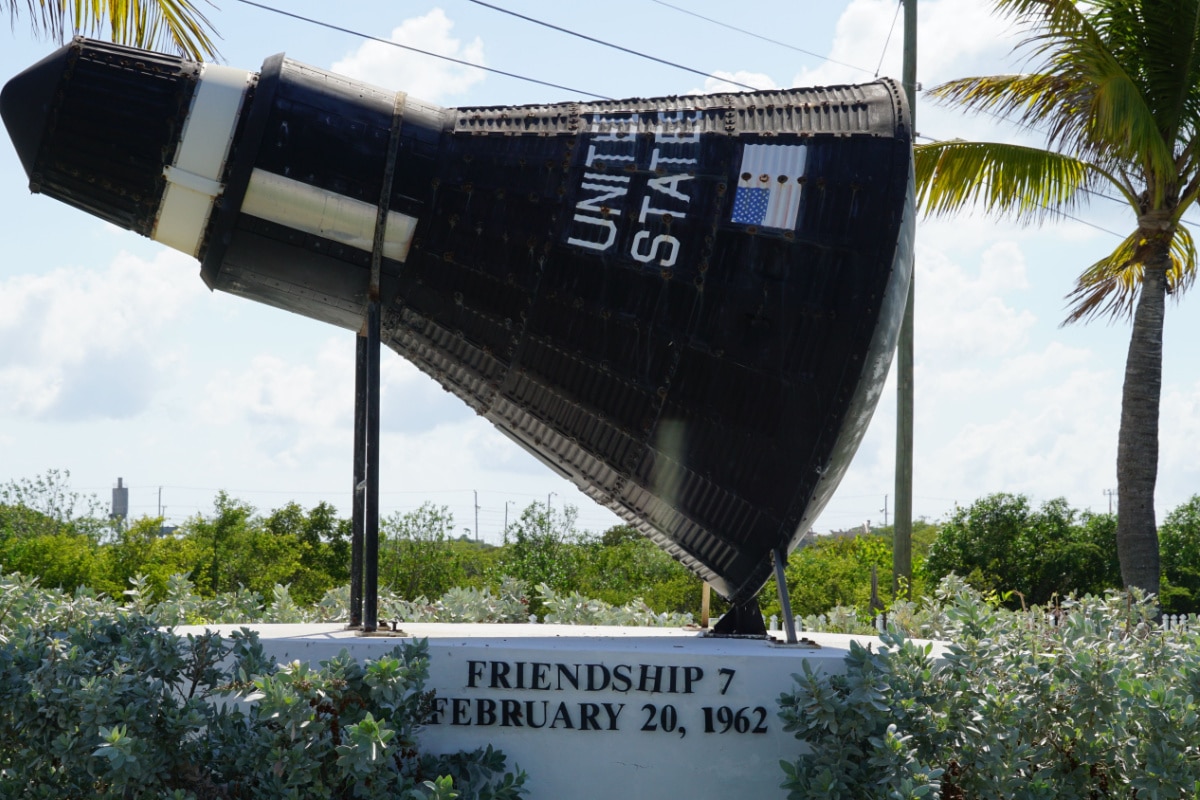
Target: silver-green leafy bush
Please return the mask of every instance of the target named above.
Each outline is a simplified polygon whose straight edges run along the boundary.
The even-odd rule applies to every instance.
[[[643,627],[681,627],[692,623],[692,617],[690,613],[667,612],[657,613],[638,597],[622,606],[615,606],[601,600],[587,598],[576,592],[557,592],[545,583],[537,587],[542,606],[545,610],[543,621],[549,623],[580,625],[617,625]]]
[[[803,631],[822,632],[848,633],[870,635],[875,634],[875,629],[869,620],[860,619],[856,609],[844,606],[835,606],[822,614],[814,615],[806,615],[797,621]]]
[[[316,604],[306,607],[295,602],[288,587],[276,584],[269,599],[243,588],[209,597],[202,596],[187,575],[170,575],[163,599],[153,602],[145,577],[133,577],[123,605],[83,588],[71,593],[40,588],[35,580],[0,572],[0,633],[2,637],[7,610],[24,621],[48,624],[122,612],[140,614],[164,626],[272,623],[344,623],[348,621],[349,586],[331,589]],[[456,623],[524,623],[530,621],[530,592],[525,582],[505,576],[495,588],[462,587],[451,589],[434,601],[423,597],[405,599],[384,587],[379,590],[378,605],[380,621]],[[692,624],[692,615],[673,612],[657,613],[638,598],[619,607],[575,593],[559,593],[544,584],[537,587],[537,599],[544,610],[543,623],[677,627]],[[829,622],[828,629],[839,629],[840,617]]]
[[[514,798],[521,795],[524,776],[505,771],[505,757],[491,749],[440,757],[419,753],[419,727],[428,714],[432,696],[423,689],[429,662],[424,642],[402,644],[379,658],[361,663],[344,653],[315,667],[297,663],[278,667],[266,658],[254,634],[243,631],[224,639],[216,634],[180,637],[147,618],[124,614],[61,623],[64,614],[56,613],[56,625],[3,624],[4,640],[0,645],[0,797],[64,800],[71,798],[171,798],[175,800],[274,800],[278,798]],[[1,588],[10,621],[31,587],[9,582]]]
[[[955,580],[944,581],[935,602],[900,610],[908,631],[893,624],[876,647],[852,646],[844,675],[797,674],[795,688],[780,699],[785,725],[811,750],[783,767],[790,798],[906,798],[1065,800],[1192,798],[1200,796],[1200,632],[1164,631],[1153,622],[1154,607],[1144,599],[1117,593],[1068,601],[1053,610],[1007,611]],[[943,652],[907,637],[932,633],[948,641]]]
[[[528,591],[524,582],[505,576],[496,589],[467,587],[453,588],[433,602],[422,596],[412,600],[406,600],[388,591],[381,591],[379,601],[381,617],[407,622],[472,623],[523,623],[529,621]]]

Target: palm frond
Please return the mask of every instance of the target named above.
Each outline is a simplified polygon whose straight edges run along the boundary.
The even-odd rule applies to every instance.
[[[1086,43],[1063,51],[1058,58],[1061,62],[1071,62],[1078,82],[1090,84],[1087,106],[1082,108],[1079,123],[1065,130],[1061,141],[1068,147],[1075,146],[1113,154],[1120,158],[1144,164],[1152,171],[1164,175],[1173,174],[1175,166],[1172,144],[1165,136],[1151,101],[1138,81],[1104,46],[1096,43]]]
[[[1082,191],[1106,184],[1118,190],[1139,219],[1138,229],[1082,274],[1068,297],[1068,323],[1103,316],[1128,319],[1134,312],[1147,264],[1167,259],[1166,288],[1178,298],[1195,284],[1198,253],[1190,231],[1179,223],[1182,213],[1200,196],[1200,165],[1194,141],[1200,134],[1200,0],[992,0],[998,12],[1023,26],[1026,36],[1019,46],[1030,58],[1030,74],[960,79],[931,90],[938,99],[970,110],[992,112],[1046,134],[1045,149],[986,143],[948,142],[915,148],[917,203],[926,214],[947,214],[973,207],[1028,223],[1079,204]]]
[[[47,3],[40,0],[26,0],[25,4],[34,34],[39,37],[63,30],[66,11],[65,3],[53,2]],[[15,0],[11,0],[7,5],[10,18],[10,25],[15,28],[22,15],[20,3]]]
[[[1117,248],[1083,272],[1077,279],[1075,288],[1068,294],[1069,312],[1062,325],[1103,317],[1131,320],[1142,283],[1145,240],[1140,231],[1133,231]],[[1194,284],[1197,270],[1197,255],[1194,242],[1189,229],[1180,225],[1170,243],[1170,265],[1167,272],[1167,291],[1179,299]]]
[[[1132,318],[1142,274],[1141,266],[1132,261],[1141,234],[1135,231],[1109,254],[1089,267],[1077,279],[1075,288],[1067,295],[1069,311],[1063,325],[1104,316],[1115,318]]]
[[[1067,74],[1038,73],[972,77],[953,80],[930,89],[928,94],[941,103],[956,105],[971,111],[989,113],[1007,119],[1021,126],[1043,130],[1050,149],[1072,150],[1093,154],[1098,158],[1104,157],[1103,150],[1095,147],[1088,132],[1089,124],[1087,112],[1092,103],[1092,85]]]
[[[928,215],[953,214],[975,205],[990,213],[1008,216],[1020,222],[1032,222],[1075,207],[1079,203],[1082,189],[1094,180],[1093,166],[1082,160],[1041,149],[1010,144],[951,141],[918,146],[915,150],[915,176],[918,208]]]
[[[999,0],[993,0],[997,13],[1016,20],[1052,30],[1077,25],[1080,15],[1077,5],[1071,0]]]
[[[937,95],[973,108],[989,107],[1024,124],[1048,124],[1048,147],[1062,151],[1094,155],[1098,159],[1131,161],[1160,175],[1172,175],[1175,162],[1173,130],[1164,129],[1160,103],[1146,91],[1144,66],[1136,57],[1142,48],[1129,46],[1123,37],[1128,30],[1137,30],[1130,22],[1112,23],[1129,4],[1127,0],[1104,0],[1083,4],[1070,0],[995,0],[998,12],[1016,19],[1030,31],[1019,47],[1026,50],[1037,63],[1029,76],[1001,76],[1002,82],[987,84],[988,79],[970,79],[932,90]],[[1107,17],[1104,10],[1110,6],[1117,10]],[[1198,0],[1176,0],[1193,3]]]
[[[69,34],[80,34],[106,38],[118,43],[151,49],[172,49],[193,60],[217,57],[216,31],[195,0],[26,0],[25,4],[35,35],[65,38]],[[14,26],[21,15],[20,4],[14,1],[9,4],[10,17]]]
[[[1187,227],[1181,226],[1176,229],[1175,236],[1171,244],[1171,254],[1172,262],[1167,274],[1167,284],[1169,293],[1180,299],[1194,284],[1200,264],[1198,264],[1196,246],[1190,231]]]
[[[1082,89],[1071,81],[1068,76],[1047,74],[1010,74],[965,78],[949,81],[931,89],[926,93],[939,101],[961,106],[969,110],[993,113],[1006,117],[1012,117],[1024,123],[1041,121],[1046,118],[1076,112],[1077,97]]]
[[[1094,15],[1097,26],[1115,57],[1138,83],[1148,106],[1152,110],[1163,138],[1169,142],[1190,139],[1200,118],[1200,0],[1163,0],[1132,2],[1125,0],[1104,0],[1096,4]]]

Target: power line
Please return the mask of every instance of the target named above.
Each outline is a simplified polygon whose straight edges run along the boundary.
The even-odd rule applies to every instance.
[[[730,78],[726,78],[651,55],[574,31],[479,0],[467,0],[477,5],[487,8],[566,34],[618,51],[707,78],[723,81],[753,91],[759,91],[760,88],[734,80]]]
[[[843,62],[815,53],[794,46],[703,15],[662,0],[650,0],[652,2],[721,27],[731,30],[835,64],[864,72],[872,72],[865,68]],[[1125,235],[1062,211],[1053,211],[1062,217],[1093,228],[1099,231],[1124,239]],[[879,60],[879,65],[872,74],[877,77],[898,18],[901,6],[897,1],[897,8]],[[1124,204],[1124,200],[1086,187],[1080,190],[1093,196]],[[1021,126],[999,112],[983,111],[999,120],[1022,127],[1033,126]],[[1196,226],[1200,224],[1192,221],[1181,219],[1183,223]],[[941,141],[931,137],[918,136],[931,142]],[[488,5],[480,0],[469,0],[482,5]]]
[[[603,100],[611,100],[611,97],[525,76],[447,56],[322,21],[249,0],[236,0],[240,3],[321,27],[376,42],[473,68],[523,81]]]
[[[902,6],[901,0],[897,0],[896,14],[895,13],[881,52],[880,58],[874,73],[874,77],[878,77],[884,59],[899,16]]]
[[[653,2],[681,13],[697,18],[726,29],[735,31],[754,38],[830,63],[871,74],[871,70],[859,66],[836,60],[828,56],[823,55],[774,39],[759,34],[697,13],[688,9],[660,0],[650,0]]]

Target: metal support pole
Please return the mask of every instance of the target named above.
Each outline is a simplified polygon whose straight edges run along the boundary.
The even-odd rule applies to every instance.
[[[367,288],[365,352],[364,417],[365,480],[363,484],[363,606],[362,629],[363,633],[375,633],[378,629],[379,488],[380,442],[380,393],[381,285],[383,250],[406,94],[397,92],[394,98],[392,124],[382,177]]]
[[[364,592],[363,631],[367,633],[376,632],[378,625],[379,477],[380,429],[379,425],[380,405],[380,320],[381,312],[379,298],[375,297],[368,302],[367,347],[366,424],[366,480],[364,524]]]
[[[366,416],[368,343],[365,335],[356,335],[353,477],[350,597],[349,627],[358,628],[362,627],[363,605],[363,549],[365,524],[365,497],[367,468],[366,459]]]
[[[787,555],[786,550],[782,547],[774,549],[774,569],[787,643],[795,645],[798,641],[794,617],[792,612],[785,574]]]
[[[893,591],[896,595],[911,590],[911,549],[912,513],[914,389],[914,343],[915,269],[914,265],[897,346],[897,412],[894,521],[893,532]],[[908,99],[913,138],[915,144],[915,119],[917,40],[917,0],[904,0],[904,48],[902,82]]]

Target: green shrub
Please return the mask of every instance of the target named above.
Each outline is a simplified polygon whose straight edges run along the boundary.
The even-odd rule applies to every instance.
[[[1012,798],[1082,800],[1105,798],[1194,798],[1200,791],[1200,632],[1163,632],[1153,624],[1154,605],[1119,593],[1067,602],[1053,611],[1010,612],[951,577],[939,587],[938,601],[899,610],[908,630],[893,626],[875,649],[853,646],[844,675],[800,673],[793,691],[780,697],[784,725],[812,750],[783,768],[790,798],[912,798],[936,796],[961,800]],[[930,647],[907,638],[913,634],[949,639],[945,653],[935,660]]]
[[[64,629],[26,626],[10,629],[0,649],[0,797],[63,798],[255,798],[442,798],[459,797],[512,798],[522,794],[523,775],[504,772],[504,757],[490,749],[441,757],[419,753],[417,730],[430,709],[431,695],[423,690],[429,662],[425,642],[405,643],[374,660],[359,663],[345,652],[315,668],[299,662],[275,668],[252,633],[179,637],[143,617],[120,615],[112,618],[78,622]]]
[[[496,565],[501,574],[520,581],[529,586],[548,585],[557,591],[570,591],[577,583],[582,561],[587,557],[586,548],[580,546],[584,538],[575,528],[577,509],[567,504],[560,510],[534,502],[524,509],[519,519],[509,524],[504,533],[506,543]],[[531,599],[531,612],[541,615],[544,611],[539,599],[535,597]]]
[[[886,605],[891,598],[892,548],[890,537],[873,534],[850,536],[820,536],[811,538],[804,547],[792,553],[787,562],[785,573],[793,612],[798,618],[826,614],[837,608],[854,609],[862,619],[870,619],[876,609],[871,608],[871,576],[874,568],[878,581],[878,599]],[[759,594],[759,605],[765,617],[782,615],[776,585],[773,577]],[[918,595],[924,591],[924,558],[918,555],[914,562],[912,592]]]
[[[965,577],[971,585],[983,592],[1012,592],[1006,603],[1015,609],[1022,604],[1046,604],[1056,596],[1098,594],[1121,585],[1116,549],[1116,517],[1077,511],[1060,498],[1047,501],[1035,510],[1026,496],[1000,493],[981,498],[965,508],[958,508],[942,526],[930,549],[926,567],[935,580],[952,572]]]
[[[643,596],[650,606],[666,611],[699,611],[701,581],[647,538],[628,525],[618,525],[595,537],[587,537],[575,546],[580,549],[579,568],[570,591],[615,605],[623,605]],[[657,603],[649,599],[651,591],[662,600]]]
[[[417,509],[403,514],[396,512],[382,521],[380,525],[379,583],[403,597],[411,600],[421,596],[439,596],[455,587],[464,585],[466,580],[464,561],[453,542],[454,520],[448,508],[427,502]]]
[[[104,553],[93,539],[81,534],[65,531],[64,532],[20,539],[13,538],[0,545],[0,565],[6,571],[38,574],[43,585],[69,590],[85,586],[103,590],[110,588],[105,579]]]
[[[1200,495],[1196,495],[1169,513],[1159,528],[1159,547],[1162,561],[1163,583],[1161,590],[1161,600],[1164,611],[1171,613],[1200,613]]]

